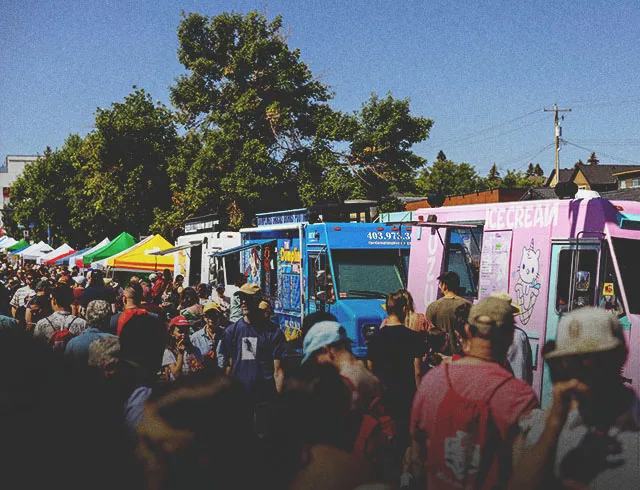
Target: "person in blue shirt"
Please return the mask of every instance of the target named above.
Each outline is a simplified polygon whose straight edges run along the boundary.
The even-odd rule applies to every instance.
[[[92,342],[100,338],[114,336],[108,332],[112,311],[110,303],[103,300],[94,300],[88,304],[85,316],[86,316],[87,328],[79,335],[70,340],[65,349],[65,355],[72,360],[75,365],[83,367],[88,366],[89,354],[89,348]]]
[[[224,335],[226,324],[223,311],[219,304],[211,302],[203,306],[205,323],[204,327],[191,335],[190,339],[193,346],[197,349],[201,356],[206,356],[213,359],[217,357],[220,361],[219,348],[221,340]]]
[[[228,359],[227,372],[240,380],[248,390],[256,407],[261,406],[273,399],[277,393],[282,391],[285,376],[281,363],[286,342],[284,335],[278,326],[266,319],[263,311],[259,309],[261,298],[261,288],[254,283],[245,283],[238,292],[243,317],[226,329],[220,351],[224,358]]]

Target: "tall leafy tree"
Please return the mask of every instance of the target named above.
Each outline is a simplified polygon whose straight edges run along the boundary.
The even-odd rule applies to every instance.
[[[592,152],[590,155],[588,160],[587,161],[589,165],[595,165],[599,164],[599,160],[597,157],[595,152]]]
[[[158,212],[169,208],[171,196],[167,171],[169,161],[177,155],[178,135],[171,111],[161,104],[155,104],[148,93],[134,86],[134,92],[126,97],[124,102],[113,103],[109,109],[97,109],[95,124],[96,129],[86,137],[83,154],[87,161],[83,168],[83,185],[80,199],[72,200],[71,224],[76,227],[84,227],[91,239],[98,240],[106,235],[113,236],[123,231],[136,235],[146,235]]]
[[[482,185],[482,180],[477,174],[474,167],[467,163],[456,163],[450,160],[437,160],[430,167],[426,167],[421,171],[416,183],[419,192],[424,195],[437,192],[450,196],[470,193],[481,189]]]
[[[396,206],[391,197],[393,193],[410,193],[416,191],[415,174],[426,163],[425,159],[414,153],[412,146],[428,138],[433,121],[423,117],[413,116],[410,112],[409,99],[394,99],[390,93],[383,99],[373,94],[356,115],[356,130],[353,135],[350,147],[350,153],[345,159],[353,175],[357,176],[355,195],[379,201],[383,210],[390,209]]]
[[[295,183],[298,174],[314,180],[318,186],[322,179],[322,145],[314,145],[316,131],[332,113],[327,104],[331,95],[327,87],[314,77],[306,64],[301,61],[299,51],[290,49],[282,32],[282,20],[279,16],[270,22],[256,11],[247,14],[225,13],[211,18],[197,14],[189,14],[183,18],[178,30],[179,45],[178,58],[187,71],[171,89],[171,100],[178,109],[181,123],[201,134],[203,145],[198,164],[190,170],[187,187],[190,195],[200,174],[213,184],[208,191],[204,190],[188,213],[226,211],[234,228],[246,223],[254,212],[276,202],[279,207],[300,202]]]
[[[485,186],[491,189],[495,188],[499,188],[502,184],[502,180],[497,165],[493,163],[489,171],[485,180]]]
[[[544,177],[544,171],[541,167],[539,163],[535,165],[534,171],[534,175],[538,176],[539,177]]]

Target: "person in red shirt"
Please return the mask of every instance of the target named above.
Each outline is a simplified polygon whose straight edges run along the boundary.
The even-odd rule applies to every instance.
[[[537,406],[538,401],[533,390],[526,382],[517,379],[502,367],[512,341],[515,327],[511,305],[502,299],[488,296],[472,306],[465,327],[467,346],[466,356],[452,363],[444,363],[429,371],[422,380],[413,402],[411,421],[412,443],[411,458],[414,478],[425,478],[428,488],[446,489],[463,488],[489,489],[506,487],[511,469],[510,457],[502,457],[511,454],[520,418]]]
[[[137,283],[129,283],[125,288],[123,293],[124,303],[124,309],[117,318],[117,335],[120,335],[125,324],[132,318],[137,315],[143,315],[148,313],[148,311],[140,306],[142,299],[142,286]]]

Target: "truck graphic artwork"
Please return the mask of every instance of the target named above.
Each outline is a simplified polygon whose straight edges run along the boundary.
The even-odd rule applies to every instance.
[[[539,264],[540,250],[536,250],[534,246],[534,240],[532,239],[530,246],[523,249],[519,267],[517,271],[518,275],[518,279],[515,288],[516,296],[516,301],[521,310],[519,319],[522,324],[526,325],[530,319],[537,299],[540,292],[541,285],[538,281],[540,268]]]

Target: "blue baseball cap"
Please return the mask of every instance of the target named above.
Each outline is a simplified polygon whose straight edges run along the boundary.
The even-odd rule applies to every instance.
[[[310,329],[305,337],[303,345],[303,351],[304,355],[301,364],[305,363],[315,352],[326,346],[342,341],[348,341],[349,339],[343,326],[336,322],[332,321],[323,321],[317,323]]]

